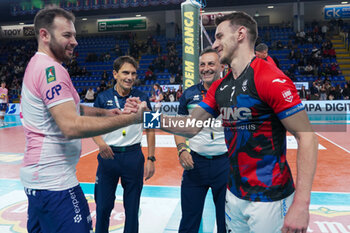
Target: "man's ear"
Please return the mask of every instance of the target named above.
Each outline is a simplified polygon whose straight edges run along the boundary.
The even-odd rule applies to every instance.
[[[51,38],[51,35],[48,30],[44,28],[40,28],[39,31],[39,35],[40,39],[44,42],[49,42]]]
[[[243,26],[240,26],[237,31],[238,31],[238,36],[237,40],[240,41],[242,41],[247,35],[247,28]]]
[[[113,76],[116,81],[118,77],[118,72],[115,70],[113,70]]]

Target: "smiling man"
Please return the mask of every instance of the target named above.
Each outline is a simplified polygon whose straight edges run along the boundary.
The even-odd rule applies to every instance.
[[[134,124],[104,135],[92,138],[99,147],[98,166],[96,177],[95,191],[96,213],[96,233],[108,233],[110,215],[114,205],[116,188],[120,178],[124,191],[123,197],[125,212],[125,221],[124,232],[138,232],[138,216],[141,192],[143,185],[143,176],[147,180],[153,176],[155,170],[154,165],[155,159],[154,155],[155,149],[155,136],[154,129],[146,129],[148,148],[148,154],[146,166],[144,171],[144,156],[141,149],[142,129],[142,124]],[[113,75],[117,83],[114,87],[103,92],[98,95],[93,106],[106,109],[118,109],[123,110],[127,99],[131,97],[137,97],[142,101],[146,101],[149,109],[152,109],[147,95],[136,89],[132,88],[137,76],[136,70],[137,66],[135,59],[129,56],[122,56],[115,60],[113,66]]]
[[[175,136],[180,163],[184,169],[181,187],[181,201],[182,217],[179,229],[179,233],[195,233],[199,231],[205,199],[209,188],[211,188],[216,209],[217,233],[226,233],[225,222],[225,200],[227,179],[229,170],[229,163],[223,128],[221,127],[209,127],[204,129],[194,137],[189,139],[189,149],[186,143],[186,137]],[[219,79],[223,68],[219,61],[219,57],[215,49],[208,47],[201,52],[199,59],[199,70],[201,82],[186,89],[179,100],[179,107],[178,114],[183,115],[189,115],[194,108],[202,101],[213,82]]]
[[[180,127],[174,123],[188,119],[192,120],[203,121],[213,117],[222,116],[225,135],[225,140],[229,155],[230,167],[225,209],[226,213],[226,227],[228,232],[243,233],[249,232],[260,233],[285,233],[289,232],[298,233],[306,233],[309,221],[309,209],[311,189],[317,162],[317,150],[318,142],[317,137],[313,131],[305,110],[297,93],[295,86],[291,80],[274,65],[262,59],[255,57],[254,48],[257,36],[257,25],[254,19],[244,12],[235,12],[216,18],[215,41],[212,48],[218,51],[221,63],[230,65],[231,70],[225,77],[214,82],[209,89],[204,99],[192,112],[191,117],[174,117],[161,115],[161,127],[165,131],[188,137],[192,137],[200,131],[202,124],[194,127]],[[286,131],[290,132],[296,139],[298,143],[297,156],[297,177],[295,186],[286,156]],[[171,127],[164,127],[164,123],[173,121]]]
[[[21,180],[28,198],[28,217],[27,228],[28,232],[59,233],[75,232],[84,233],[92,232],[92,222],[88,205],[76,176],[76,164],[78,163],[81,151],[81,138],[95,136],[119,129],[124,126],[140,122],[142,114],[142,107],[137,113],[137,109],[128,108],[124,113],[132,113],[127,115],[115,115],[122,113],[115,109],[111,110],[99,109],[81,105],[79,96],[73,85],[67,70],[62,66],[61,62],[68,62],[72,57],[74,49],[77,45],[75,28],[73,23],[75,19],[74,15],[56,6],[48,6],[37,13],[34,20],[35,33],[38,43],[38,51],[30,60],[25,71],[21,96],[21,117],[26,139],[26,145],[23,163],[20,173]]]

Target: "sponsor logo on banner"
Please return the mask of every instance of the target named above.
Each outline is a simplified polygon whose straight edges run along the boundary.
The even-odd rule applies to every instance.
[[[28,205],[27,201],[21,201],[0,209],[0,226],[6,225],[10,227],[10,232],[26,233],[27,231],[26,227],[27,223],[27,211]],[[123,202],[120,200],[115,200],[114,207],[111,213],[109,231],[112,231],[121,229],[124,227],[125,217]],[[92,195],[87,195],[86,198],[88,202],[92,220],[93,222],[93,226],[95,226],[96,220],[96,206]],[[79,221],[78,217],[75,221]]]
[[[9,104],[9,106],[6,111],[6,114],[10,115],[19,114],[19,104]]]
[[[158,111],[156,112],[144,112],[144,123],[143,127],[146,129],[151,129],[160,128],[160,117],[161,113]]]
[[[28,25],[9,25],[1,26],[1,34],[3,38],[16,38],[31,37],[35,35],[34,30],[34,25],[32,24]]]
[[[33,26],[27,26],[23,27],[23,35],[26,37],[31,37],[35,36],[35,31]]]

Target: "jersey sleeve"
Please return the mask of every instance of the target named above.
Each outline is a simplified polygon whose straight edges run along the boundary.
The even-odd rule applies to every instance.
[[[145,100],[143,101],[146,101],[147,105],[147,106],[151,111],[152,109],[152,108],[151,104],[147,95],[145,95]]]
[[[93,107],[102,108],[103,108],[103,105],[101,95],[102,97],[101,93],[99,93],[96,98],[94,102]]]
[[[269,105],[280,120],[284,119],[304,109],[304,108],[300,99],[294,83],[277,68],[273,69],[265,69],[264,74],[255,76],[256,78],[256,88],[259,95],[261,99]]]
[[[47,67],[42,70],[40,74],[42,77],[38,87],[37,87],[42,99],[46,105],[50,108],[59,104],[73,99],[73,94],[71,90],[71,82],[70,77],[68,73],[64,68],[64,67],[58,64],[54,64],[53,66]]]
[[[199,106],[216,118],[216,116],[217,118],[220,114],[215,97],[215,94],[217,89],[221,83],[223,79],[218,79],[220,80],[215,81],[210,87],[205,97],[202,102],[199,103]]]
[[[189,115],[189,112],[187,108],[187,99],[186,101],[187,90],[185,90],[181,96],[179,100],[178,113],[180,115]]]

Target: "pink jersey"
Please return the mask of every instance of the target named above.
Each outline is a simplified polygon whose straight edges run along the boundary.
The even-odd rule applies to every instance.
[[[43,53],[37,52],[31,59],[26,69],[23,82],[21,101],[21,118],[23,125],[26,138],[26,145],[23,164],[20,173],[21,181],[26,188],[39,189],[44,189],[56,191],[67,189],[78,185],[78,181],[76,177],[76,165],[79,159],[81,151],[81,139],[68,140],[62,133],[50,113],[50,108],[68,101],[75,101],[77,114],[80,113],[79,103],[80,99],[71,81],[69,74],[63,66],[47,55]]]
[[[8,95],[8,89],[0,87],[0,98],[1,96],[0,100],[0,104],[3,103],[7,103],[8,97],[7,99]]]

